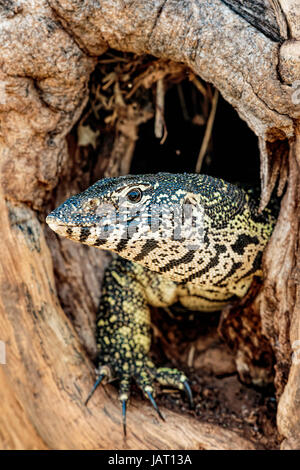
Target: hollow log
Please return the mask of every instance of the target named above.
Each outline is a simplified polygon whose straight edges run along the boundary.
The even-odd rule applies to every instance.
[[[84,0],[0,0],[0,44],[1,58],[0,81],[0,140],[1,174],[0,213],[1,221],[0,302],[0,339],[6,347],[6,363],[0,365],[0,448],[8,449],[255,449],[254,443],[236,432],[164,409],[167,423],[158,422],[147,402],[132,400],[128,421],[131,431],[125,441],[120,423],[120,411],[115,392],[110,385],[98,390],[88,408],[83,404],[94,379],[92,357],[95,352],[94,325],[103,272],[108,261],[106,254],[56,238],[45,226],[45,216],[51,207],[85,185],[82,162],[72,148],[69,134],[87,104],[89,79],[97,61],[107,49],[151,55],[183,64],[204,80],[214,85],[259,138],[261,154],[261,208],[266,205],[277,180],[287,184],[277,224],[264,257],[264,281],[258,301],[263,334],[274,350],[278,407],[277,419],[283,450],[300,448],[300,422],[299,399],[300,373],[297,351],[300,338],[299,273],[299,215],[300,115],[299,83],[300,59],[300,10],[297,2],[259,0],[255,2],[209,0],[186,2],[182,0],[137,0]]]

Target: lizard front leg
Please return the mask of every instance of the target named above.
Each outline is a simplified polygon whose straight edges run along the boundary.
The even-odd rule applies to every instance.
[[[156,380],[164,385],[169,385],[186,390],[191,398],[190,390],[188,385],[186,376],[177,369],[163,368],[156,368],[148,356],[151,343],[150,320],[150,312],[144,288],[135,275],[133,263],[118,258],[112,262],[105,274],[101,299],[97,321],[97,346],[99,351],[98,360],[99,377],[88,399],[94,391],[104,376],[111,375],[119,380],[119,398],[122,404],[124,432],[126,434],[126,404],[129,398],[132,379],[136,381],[146,397],[150,400],[160,417],[162,417],[153,397],[155,393],[153,382]]]

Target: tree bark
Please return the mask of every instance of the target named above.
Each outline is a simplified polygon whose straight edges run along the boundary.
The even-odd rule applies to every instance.
[[[282,448],[299,448],[300,423],[299,402],[300,371],[297,361],[291,361],[291,354],[300,335],[299,278],[299,216],[300,108],[294,85],[300,70],[300,14],[297,2],[249,2],[247,13],[240,2],[213,0],[186,2],[179,0],[132,1],[124,0],[81,1],[77,0],[0,0],[0,38],[1,186],[0,205],[2,254],[0,263],[1,295],[0,339],[6,343],[7,364],[0,366],[0,423],[0,448],[102,449],[106,448],[199,449],[253,449],[253,443],[227,430],[167,411],[167,423],[158,422],[146,403],[133,401],[128,419],[132,432],[123,441],[118,402],[114,393],[99,390],[88,408],[82,405],[93,382],[92,365],[89,358],[95,351],[94,324],[102,277],[107,257],[99,251],[91,253],[88,248],[57,239],[45,229],[44,218],[52,200],[61,201],[83,184],[84,173],[67,137],[88,102],[88,80],[99,57],[109,48],[157,57],[183,63],[203,79],[213,84],[261,140],[262,207],[266,205],[278,175],[283,185],[288,171],[288,182],[277,225],[266,252],[264,261],[265,281],[259,296],[259,302],[263,333],[270,342],[276,355],[276,383],[279,402],[278,424],[283,440]],[[289,159],[285,158],[282,145],[289,151]],[[258,14],[263,6],[264,15]]]

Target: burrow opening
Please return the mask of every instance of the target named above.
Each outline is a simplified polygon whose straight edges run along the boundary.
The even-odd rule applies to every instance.
[[[80,119],[68,136],[69,150],[73,165],[66,178],[62,178],[56,194],[56,206],[72,193],[82,191],[102,177],[128,173],[139,174],[163,172],[194,173],[202,143],[207,130],[215,92],[211,85],[202,81],[183,65],[147,56],[138,56],[111,51],[101,57],[90,81],[90,99]],[[240,382],[231,352],[218,336],[217,329],[220,314],[195,314],[171,309],[167,312],[157,308],[153,312],[153,341],[152,356],[157,364],[182,368],[190,378],[195,397],[196,406],[194,411],[189,411],[187,402],[176,392],[158,393],[158,402],[171,409],[192,415],[196,418],[232,429],[255,441],[262,448],[278,448],[276,425],[276,403],[273,386],[259,390]],[[208,141],[204,152],[201,172],[233,182],[259,187],[259,170],[260,160],[257,138],[233,108],[219,95],[218,101]],[[71,311],[62,291],[58,288],[61,304]],[[133,395],[140,396],[138,389],[134,386]],[[163,99],[163,109],[157,105]]]

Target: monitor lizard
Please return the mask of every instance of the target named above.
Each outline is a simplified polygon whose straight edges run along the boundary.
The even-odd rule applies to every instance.
[[[159,173],[147,175],[131,175],[102,179],[81,193],[70,198],[48,215],[46,222],[58,234],[72,240],[116,253],[104,276],[101,300],[97,320],[98,378],[86,401],[87,402],[104,377],[116,376],[119,380],[119,396],[122,406],[124,432],[126,433],[126,404],[129,398],[132,378],[136,382],[162,418],[154,398],[154,381],[186,391],[192,406],[192,394],[186,375],[179,370],[163,367],[157,368],[148,356],[151,341],[149,305],[163,307],[179,302],[187,309],[195,311],[218,311],[233,299],[242,297],[247,293],[254,276],[262,276],[261,262],[262,254],[274,227],[276,219],[271,209],[265,209],[261,214],[258,209],[259,202],[251,193],[235,185],[207,175]]]

